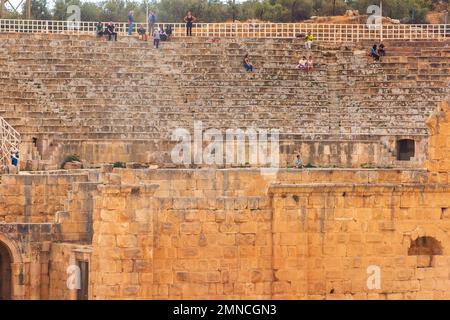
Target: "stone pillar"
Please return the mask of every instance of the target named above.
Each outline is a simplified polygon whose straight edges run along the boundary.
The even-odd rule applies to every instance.
[[[116,184],[100,185],[98,193],[94,200],[93,233],[90,284],[90,299],[151,299],[153,295],[153,212],[151,204],[152,196],[158,185],[120,185],[120,177],[111,181]]]
[[[308,289],[308,234],[306,229],[306,225],[304,207],[302,203],[307,197],[301,198],[280,187],[276,187],[269,190],[272,194],[273,216],[273,267],[274,281],[272,285],[272,297],[276,299],[296,299],[306,296]]]
[[[30,263],[29,270],[30,287],[29,300],[40,300],[41,278],[41,272],[40,249],[40,245],[32,245],[30,249],[31,249]]]
[[[41,300],[45,300],[49,298],[49,284],[50,286],[49,280],[50,282],[49,275],[49,269],[48,267],[49,263],[50,243],[49,241],[45,241],[42,245],[42,250],[40,258],[40,264],[41,278],[40,285],[41,283],[40,298]]]

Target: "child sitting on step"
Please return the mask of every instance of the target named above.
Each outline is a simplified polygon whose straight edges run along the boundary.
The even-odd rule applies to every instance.
[[[250,61],[249,56],[247,53],[244,57],[243,61],[243,65],[246,71],[248,72],[252,72],[253,70],[253,66],[251,62]]]
[[[306,70],[307,65],[307,61],[306,56],[303,56],[299,61],[297,67],[296,65],[296,69],[305,70]]]

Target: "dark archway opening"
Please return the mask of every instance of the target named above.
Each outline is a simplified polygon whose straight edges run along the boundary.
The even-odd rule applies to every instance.
[[[11,270],[12,258],[9,250],[6,245],[0,242],[0,300],[11,300]]]
[[[410,161],[412,157],[416,156],[415,155],[415,140],[409,139],[402,139],[397,141],[397,160],[404,161]]]
[[[410,248],[408,250],[408,255],[414,255],[418,256],[418,267],[433,267],[433,257],[436,255],[442,255],[443,251],[441,243],[432,237],[424,236],[418,238],[411,242]]]

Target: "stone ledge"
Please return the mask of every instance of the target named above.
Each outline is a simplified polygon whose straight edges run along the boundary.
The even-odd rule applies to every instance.
[[[372,189],[382,193],[403,192],[419,190],[423,192],[450,192],[450,184],[377,184],[362,184],[340,183],[314,183],[312,184],[271,184],[268,189],[269,194],[290,193],[294,192],[299,193],[323,192],[332,193],[337,193],[345,191],[352,191],[356,192],[360,191],[364,192],[368,189]]]
[[[130,194],[138,193],[151,194],[152,194],[159,188],[159,184],[142,184],[138,185],[136,184],[132,185],[132,184],[111,185],[99,184],[97,188],[101,193],[106,194],[131,193]]]

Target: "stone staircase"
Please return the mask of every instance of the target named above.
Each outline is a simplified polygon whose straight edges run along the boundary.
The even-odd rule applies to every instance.
[[[389,166],[395,163],[395,159],[382,141],[395,141],[395,137],[414,137],[418,142],[426,141],[425,120],[439,101],[443,100],[450,94],[450,51],[443,42],[411,43],[387,43],[388,55],[380,65],[373,65],[368,58],[365,44],[321,44],[308,53],[299,39],[215,39],[200,38],[180,39],[161,44],[161,50],[154,50],[150,44],[125,37],[114,43],[87,36],[28,34],[0,34],[0,114],[22,134],[24,143],[31,144],[34,137],[41,160],[57,165],[67,155],[76,153],[91,162],[118,161],[165,162],[170,148],[170,135],[174,128],[192,129],[195,120],[201,120],[204,128],[278,128],[289,152],[299,152],[304,144],[319,141],[334,141],[350,144],[354,142],[377,145],[378,159]],[[301,73],[294,68],[301,55],[312,55],[318,66],[312,74]],[[242,56],[249,52],[256,71],[250,75],[242,71]],[[351,166],[355,164],[329,160],[332,164]],[[120,144],[120,148],[108,147],[108,143]]]
[[[0,165],[7,166],[11,164],[11,160],[10,159],[12,150],[16,150],[19,151],[20,147],[21,137],[19,133],[2,117],[0,115]]]

